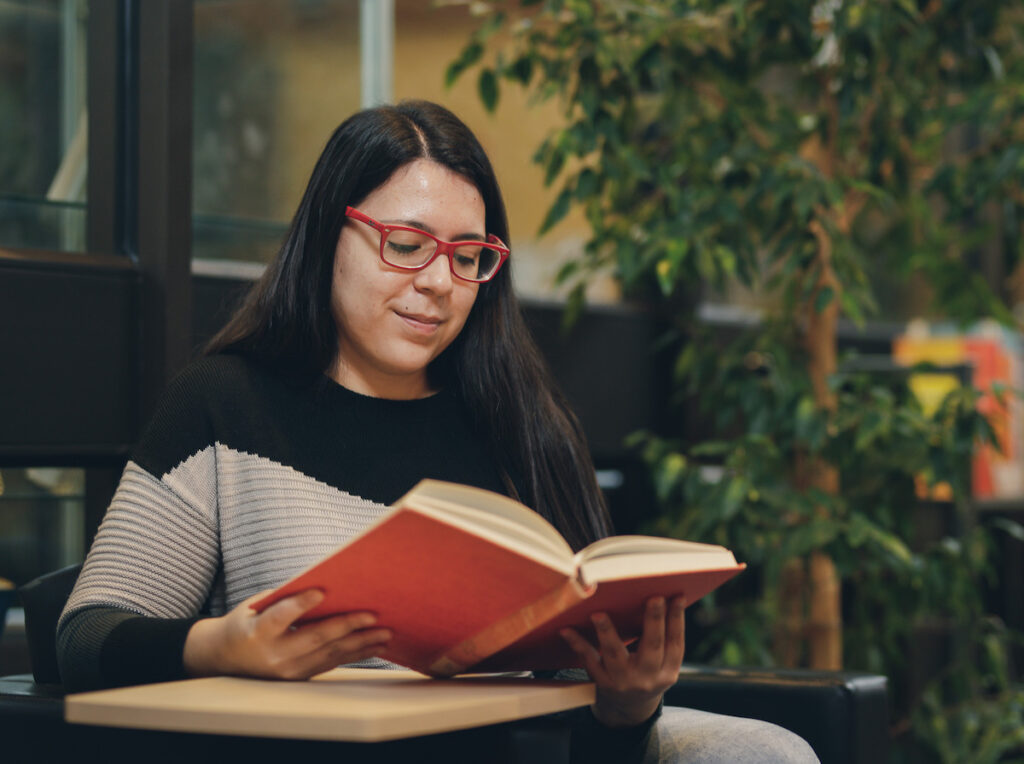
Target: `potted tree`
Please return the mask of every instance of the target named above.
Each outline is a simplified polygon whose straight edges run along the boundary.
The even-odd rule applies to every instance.
[[[1024,744],[1024,693],[1007,668],[1012,634],[980,605],[995,533],[1023,534],[1017,524],[978,525],[970,511],[969,458],[979,441],[992,440],[991,423],[976,410],[979,391],[961,386],[928,414],[910,393],[901,374],[874,375],[839,357],[837,335],[841,318],[861,324],[875,311],[880,273],[886,302],[965,322],[988,316],[1010,323],[1014,280],[978,274],[979,250],[1014,276],[1024,239],[1024,7],[989,0],[967,3],[909,0],[887,2],[663,0],[638,4],[601,0],[468,3],[481,24],[447,71],[450,83],[474,69],[481,100],[493,110],[507,84],[528,89],[537,100],[558,99],[564,120],[537,149],[536,160],[559,191],[541,230],[551,229],[576,205],[589,223],[589,240],[558,276],[570,288],[569,313],[579,309],[588,280],[611,271],[627,296],[655,305],[671,330],[677,391],[704,410],[706,426],[696,441],[670,431],[635,436],[650,463],[660,501],[658,531],[726,543],[759,570],[760,590],[727,610],[703,605],[710,635],[694,647],[706,659],[877,670],[893,678],[901,716],[897,726],[944,760],[992,760]],[[760,312],[753,330],[710,336],[691,295],[721,295],[740,288]],[[921,483],[952,486],[953,533],[914,545],[912,516]],[[927,626],[945,623],[949,657],[925,688],[907,679],[906,658]]]

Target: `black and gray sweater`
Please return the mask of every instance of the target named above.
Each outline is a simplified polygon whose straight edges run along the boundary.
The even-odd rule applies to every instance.
[[[278,586],[366,527],[424,476],[504,491],[500,475],[454,394],[445,392],[420,400],[385,400],[358,395],[326,379],[296,380],[274,375],[236,356],[215,356],[194,364],[171,384],[126,469],[57,628],[60,663],[65,685],[72,689],[148,682],[183,677],[181,658],[186,633],[201,612],[219,616],[260,590]]]
[[[405,401],[380,399],[355,394],[323,376],[314,380],[278,376],[238,356],[223,355],[199,360],[172,382],[125,470],[57,628],[58,654],[64,687],[75,690],[184,679],[183,648],[188,631],[199,616],[223,614],[253,594],[280,585],[365,528],[422,478],[442,479],[507,492],[494,460],[454,392],[444,391],[429,398]],[[603,729],[584,708],[570,714],[585,756],[600,752],[613,760],[638,756],[652,722],[629,730]],[[387,661],[371,659],[359,665],[388,667]]]

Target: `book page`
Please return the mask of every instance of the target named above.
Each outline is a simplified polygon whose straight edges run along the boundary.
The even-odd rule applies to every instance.
[[[640,576],[706,570],[733,568],[737,565],[734,555],[724,547],[708,544],[675,539],[632,535],[606,538],[588,546],[575,556],[582,580],[588,584],[600,581]]]
[[[573,551],[558,531],[546,520],[534,511],[509,497],[476,487],[429,479],[420,481],[410,492],[397,502],[395,506],[429,507],[439,511],[452,514],[464,521],[473,523],[474,527],[491,527],[497,532],[515,539],[519,542],[542,548],[549,554],[559,557],[564,562],[571,562]]]
[[[395,505],[430,517],[504,547],[522,556],[539,562],[568,576],[574,576],[576,570],[571,548],[564,543],[555,543],[547,536],[536,533],[533,529],[500,516],[489,515],[485,512],[471,508],[430,499],[420,499],[410,502],[403,500]]]
[[[624,554],[653,553],[657,552],[690,553],[718,552],[727,551],[723,546],[657,536],[629,535],[621,535],[604,538],[592,543],[579,552],[577,556],[580,560]]]

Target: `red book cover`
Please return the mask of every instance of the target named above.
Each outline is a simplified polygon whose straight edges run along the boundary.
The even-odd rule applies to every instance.
[[[383,658],[428,674],[445,676],[466,671],[559,668],[578,665],[576,657],[557,633],[562,625],[574,625],[586,631],[589,612],[607,611],[624,638],[638,636],[645,601],[651,596],[685,594],[691,603],[742,569],[725,549],[663,539],[620,536],[632,549],[649,542],[657,548],[644,562],[645,575],[630,575],[630,560],[644,558],[644,553],[615,557],[615,579],[584,586],[577,572],[578,559],[557,532],[525,506],[479,489],[467,489],[427,480],[396,504],[392,512],[321,561],[254,605],[258,612],[286,596],[314,587],[325,591],[325,599],[306,616],[307,621],[340,613],[365,610],[377,613],[378,625],[394,632]],[[682,549],[674,569],[651,571],[652,559],[667,560],[666,549]],[[416,493],[421,486],[448,491],[443,501]],[[716,568],[679,572],[678,565],[705,567],[703,557],[718,561]],[[452,504],[452,495],[477,501],[477,508]],[[691,560],[690,548],[715,551]],[[599,542],[605,550],[614,545],[615,539]]]
[[[590,614],[606,611],[623,641],[633,641],[641,635],[644,603],[653,596],[665,596],[667,600],[679,595],[685,596],[688,606],[740,572],[745,566],[741,564],[734,567],[601,582],[592,595],[538,627],[511,645],[478,663],[473,669],[481,671],[540,670],[582,666],[579,660],[558,632],[565,627],[572,627],[595,645],[597,637],[590,621]]]

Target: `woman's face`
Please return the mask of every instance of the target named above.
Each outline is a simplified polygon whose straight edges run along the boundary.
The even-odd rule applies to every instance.
[[[336,247],[332,283],[331,306],[339,335],[339,352],[331,373],[335,381],[355,392],[383,398],[417,398],[432,393],[427,380],[427,366],[453,341],[463,327],[476,298],[478,285],[452,277],[447,256],[439,256],[428,267],[416,272],[403,271],[385,264],[379,256],[380,236],[376,229],[349,218],[342,230]],[[485,240],[486,207],[477,188],[466,178],[430,160],[418,159],[398,169],[391,178],[357,205],[359,210],[377,221],[420,228],[444,240]]]

